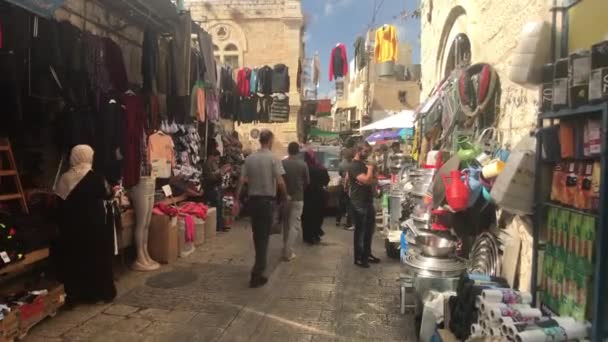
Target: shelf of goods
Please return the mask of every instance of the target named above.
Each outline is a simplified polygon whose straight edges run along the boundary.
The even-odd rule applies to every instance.
[[[533,289],[540,301],[540,306],[546,314],[574,317],[578,320],[589,320],[592,324],[592,341],[601,341],[607,336],[605,329],[608,325],[608,297],[601,294],[608,284],[608,211],[604,210],[608,192],[608,163],[606,135],[608,131],[608,102],[599,104],[582,106],[575,109],[568,109],[541,113],[538,117],[539,134],[537,139],[535,200],[536,204],[534,232],[533,273]],[[598,139],[589,151],[590,129],[594,129]],[[542,266],[539,262],[540,245],[545,245]]]

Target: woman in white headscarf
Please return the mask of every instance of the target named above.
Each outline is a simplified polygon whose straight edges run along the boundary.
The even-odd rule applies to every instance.
[[[54,190],[60,199],[60,223],[59,238],[57,242],[57,265],[59,276],[65,287],[68,304],[85,303],[94,303],[100,301],[112,301],[116,295],[116,290],[114,285],[112,267],[114,233],[111,209],[107,212],[104,200],[108,198],[110,194],[103,178],[95,173],[92,169],[94,151],[89,145],[77,145],[72,149],[70,157],[70,169],[63,174]]]

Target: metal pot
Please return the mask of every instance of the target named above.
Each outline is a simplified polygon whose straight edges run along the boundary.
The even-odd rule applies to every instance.
[[[422,253],[427,256],[436,257],[444,257],[448,256],[453,255],[456,250],[457,246],[457,242],[454,240],[438,236],[434,234],[427,234],[423,235],[418,235],[416,238],[416,244]]]

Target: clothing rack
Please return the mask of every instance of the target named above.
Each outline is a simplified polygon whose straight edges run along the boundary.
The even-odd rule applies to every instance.
[[[109,34],[114,35],[123,40],[137,47],[142,48],[142,44],[118,32],[121,29],[117,29],[88,18],[84,15],[77,12],[67,7],[62,7],[62,10],[66,11],[68,14],[73,15],[83,20],[85,24],[90,23],[96,26],[101,29],[105,30]]]

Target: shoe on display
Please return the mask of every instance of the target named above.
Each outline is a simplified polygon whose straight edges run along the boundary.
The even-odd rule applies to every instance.
[[[352,225],[350,226],[348,226],[344,227],[345,230],[350,231],[354,231],[355,227]]]

